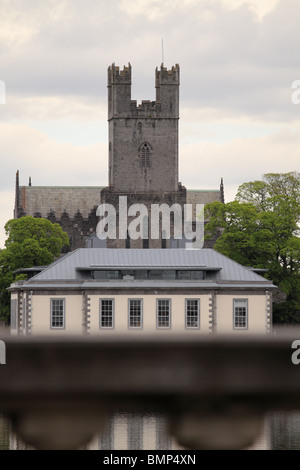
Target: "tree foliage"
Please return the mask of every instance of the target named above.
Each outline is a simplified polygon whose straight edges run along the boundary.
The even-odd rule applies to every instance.
[[[242,184],[238,190],[235,201],[225,204],[215,202],[206,206],[206,217],[210,219],[206,226],[206,239],[216,235],[219,227],[221,234],[216,243],[215,249],[242,264],[248,266],[268,269],[266,276],[272,280],[286,296],[286,301],[274,304],[274,318],[276,322],[300,322],[300,242],[299,233],[300,211],[300,173],[294,173],[278,174],[270,173],[263,176],[263,181],[256,181]]]
[[[239,186],[235,200],[252,204],[260,210],[272,210],[274,201],[275,202],[278,197],[279,200],[286,199],[293,203],[294,207],[297,213],[297,204],[298,206],[298,214],[295,214],[299,221],[300,210],[299,206],[300,202],[300,174],[297,172],[290,172],[281,174],[273,173],[268,173],[262,176],[264,180],[245,183]]]
[[[26,216],[21,218],[9,220],[5,226],[5,230],[7,237],[4,249],[0,250],[0,320],[8,320],[10,309],[10,295],[7,289],[11,283],[24,277],[24,275],[18,275],[14,272],[21,268],[26,268],[34,266],[42,266],[47,265],[54,261],[61,253],[63,247],[69,245],[69,240],[67,235],[57,223],[53,224],[49,220],[41,218],[34,218],[30,216]]]

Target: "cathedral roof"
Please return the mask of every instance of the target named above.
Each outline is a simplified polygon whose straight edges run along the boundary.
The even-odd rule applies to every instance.
[[[92,210],[100,204],[100,192],[103,186],[19,186],[19,208],[21,207],[23,211],[26,215],[45,217],[46,218],[51,214],[55,215],[56,219],[60,219],[65,212],[70,218],[74,218],[79,211],[83,218],[87,218]],[[206,204],[216,201],[221,201],[220,189],[214,190],[187,190],[187,204]]]

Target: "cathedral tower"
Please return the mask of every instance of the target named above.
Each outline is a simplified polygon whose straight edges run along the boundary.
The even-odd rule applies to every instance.
[[[113,63],[108,69],[108,115],[109,137],[109,186],[101,191],[101,202],[111,204],[117,209],[120,196],[127,196],[128,206],[137,203],[147,206],[150,220],[151,204],[166,204],[170,207],[175,203],[183,207],[186,202],[186,191],[178,181],[178,134],[179,112],[179,80],[180,72],[179,65],[175,65],[169,70],[161,65],[160,69],[155,70],[156,101],[144,100],[139,104],[131,98],[131,64],[121,70]],[[147,240],[143,239],[126,242],[130,247],[141,248],[158,248],[162,246],[169,247],[169,240],[162,241],[161,234],[160,239],[152,240],[150,235]],[[108,246],[123,248],[127,244],[122,240],[118,239],[114,241],[108,241]],[[149,225],[149,235],[152,230]]]
[[[131,99],[131,68],[130,64],[121,71],[114,64],[108,68],[108,111],[109,133],[109,185],[113,191],[138,192],[165,192],[178,190],[178,132],[179,110],[179,64],[168,70],[162,66],[155,70],[156,101],[144,101],[139,105]]]
[[[222,180],[220,189],[210,190],[188,190],[178,182],[178,143],[180,70],[178,64],[168,69],[162,65],[155,70],[155,82],[156,94],[155,101],[146,100],[139,104],[131,99],[131,89],[132,77],[130,64],[122,69],[113,64],[108,69],[108,116],[109,138],[109,179],[107,187],[65,186],[33,186],[30,179],[28,186],[20,186],[19,171],[16,177],[16,191],[14,217],[18,218],[27,215],[46,218],[61,225],[70,238],[70,251],[85,246],[96,247],[105,245],[114,248],[155,248],[182,247],[184,242],[178,235],[181,222],[172,208],[175,203],[183,215],[185,204],[193,206],[193,221],[197,220],[195,210],[196,204],[206,204],[216,201],[224,202],[224,186]],[[131,208],[135,204],[143,205],[147,210],[149,223],[147,233],[143,230],[143,238],[133,239],[130,235],[130,224],[136,218],[128,214],[128,233],[124,236],[125,231],[118,232],[120,215],[124,215],[120,207],[120,198],[127,200],[127,209]],[[117,230],[116,237],[102,241],[97,237],[99,216],[97,208],[106,202],[115,208],[117,219]],[[163,223],[163,218],[159,211],[159,224],[152,223],[153,205],[168,207],[170,221],[168,234]],[[153,226],[157,228],[158,237],[153,236]],[[205,245],[213,247],[213,240]]]

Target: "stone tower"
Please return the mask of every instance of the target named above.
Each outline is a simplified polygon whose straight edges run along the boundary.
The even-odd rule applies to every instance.
[[[178,191],[178,131],[179,109],[179,68],[178,64],[169,71],[161,65],[160,70],[156,69],[155,73],[156,101],[143,101],[138,107],[136,101],[131,101],[131,66],[126,67],[121,71],[113,64],[108,70],[108,111],[109,133],[109,183],[116,191],[137,192]]]
[[[186,190],[178,181],[178,133],[179,111],[179,78],[180,72],[179,65],[175,65],[169,70],[162,66],[156,69],[155,73],[156,101],[143,100],[139,106],[136,101],[131,100],[131,64],[121,70],[113,63],[108,69],[108,112],[109,134],[109,187],[102,190],[101,195],[101,203],[111,203],[117,210],[120,196],[127,196],[128,206],[136,203],[143,204],[148,208],[150,217],[151,204],[167,204],[171,206],[175,203],[180,204],[182,208],[186,201]],[[140,248],[168,246],[169,241],[153,240],[149,237],[149,241],[143,240],[135,240],[130,246]],[[124,248],[124,240],[108,241],[108,246]]]
[[[101,240],[97,237],[99,217],[97,211],[99,204],[108,203],[114,207],[118,219],[120,215],[119,205],[120,197],[126,197],[128,209],[137,203],[146,206],[149,217],[154,204],[160,206],[164,204],[171,209],[175,203],[182,211],[185,204],[193,206],[193,220],[196,220],[195,208],[197,204],[206,204],[216,201],[224,202],[224,186],[222,181],[219,189],[209,190],[187,190],[178,181],[178,135],[179,113],[179,85],[180,73],[179,66],[175,65],[169,70],[162,65],[155,72],[156,101],[144,101],[139,105],[131,99],[131,66],[125,67],[121,70],[114,64],[108,68],[109,177],[108,186],[87,187],[83,186],[32,186],[31,178],[27,186],[19,185],[19,171],[16,178],[14,218],[18,218],[27,215],[46,218],[61,225],[70,238],[70,251],[84,246],[93,247],[103,246],[119,248],[140,248],[183,247],[184,240],[176,239],[176,229],[181,223],[170,209],[170,238],[166,234],[160,217],[158,231],[159,237],[152,237],[151,218],[147,228],[149,232],[141,238],[134,240],[130,237],[130,229],[126,235],[118,233],[119,224],[117,219],[117,233],[114,239]],[[213,247],[214,240],[204,242],[207,247]],[[128,225],[135,218],[128,216]]]

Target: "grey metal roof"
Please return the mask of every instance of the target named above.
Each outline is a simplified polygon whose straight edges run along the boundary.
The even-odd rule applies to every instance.
[[[215,271],[209,274],[209,279],[224,283],[225,282],[262,283],[267,286],[273,285],[270,281],[257,274],[250,269],[239,264],[212,249],[201,249],[197,250],[179,249],[112,249],[90,248],[80,248],[70,253],[53,263],[47,268],[32,278],[30,282],[36,281],[75,280],[79,281],[80,275],[75,268],[83,268],[94,267],[106,269],[134,268],[161,269],[178,269],[205,268],[209,269],[222,268],[218,271]]]

